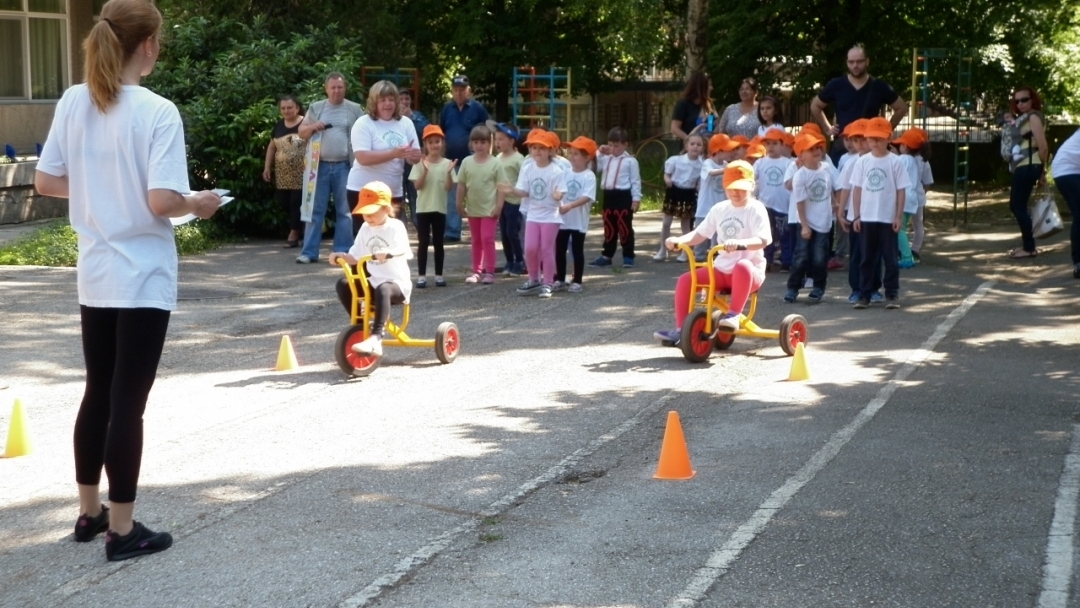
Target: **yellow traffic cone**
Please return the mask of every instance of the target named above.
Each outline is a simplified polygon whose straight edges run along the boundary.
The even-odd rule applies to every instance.
[[[674,480],[690,479],[696,473],[692,469],[686,445],[677,412],[669,411],[657,469],[653,479]]]
[[[276,365],[273,371],[289,371],[297,369],[299,366],[289,336],[282,336]]]
[[[3,457],[8,458],[26,455],[31,452],[31,445],[28,432],[25,415],[21,401],[15,398],[10,421],[5,450]]]
[[[797,381],[810,380],[811,376],[809,367],[805,357],[805,353],[803,343],[799,342],[796,347],[796,351],[792,360],[789,373],[788,381]]]

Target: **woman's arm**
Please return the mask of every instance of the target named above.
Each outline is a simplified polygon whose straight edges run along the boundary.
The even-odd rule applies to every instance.
[[[727,129],[729,125],[729,111],[732,106],[728,106],[721,115],[715,127],[715,133],[721,133],[728,134]]]
[[[689,134],[685,132],[681,129],[682,121],[675,119],[673,119],[670,124],[670,130],[672,134],[681,140],[686,140]]]
[[[273,167],[274,159],[276,152],[276,146],[275,141],[272,137],[266,149],[264,164],[264,169],[262,174],[264,181],[269,182],[271,179],[271,172]]]

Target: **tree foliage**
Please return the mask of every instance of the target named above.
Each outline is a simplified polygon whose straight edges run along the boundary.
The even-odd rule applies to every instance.
[[[278,117],[275,101],[283,93],[294,93],[305,106],[324,97],[322,89],[325,74],[335,70],[347,75],[358,73],[363,58],[334,24],[320,28],[312,27],[275,40],[265,20],[257,18],[250,26],[228,17],[205,18],[188,12],[166,12],[166,31],[162,55],[154,72],[143,84],[176,104],[183,118],[193,188],[228,188],[237,200],[221,210],[219,221],[249,233],[264,233],[280,229],[285,215],[273,202],[272,186],[261,179],[265,152],[271,130]],[[348,93],[352,99],[362,99],[362,89],[352,80]]]
[[[1076,32],[1079,0],[1031,0],[1021,3],[998,0],[913,0],[901,3],[878,0],[777,0],[767,3],[739,3],[713,9],[711,16],[709,62],[717,91],[734,91],[740,78],[753,74],[769,88],[782,82],[791,83],[797,103],[809,99],[829,79],[844,72],[846,51],[857,42],[864,45],[871,60],[871,73],[891,83],[898,92],[909,98],[913,48],[967,48],[973,59],[975,91],[989,111],[1005,104],[1012,89],[1026,82],[1037,88],[1049,104],[1075,109],[1080,102],[1073,84],[1078,65],[1062,62],[1058,48]],[[956,63],[940,66],[930,74],[945,92],[942,102],[949,100],[949,84],[956,81]]]

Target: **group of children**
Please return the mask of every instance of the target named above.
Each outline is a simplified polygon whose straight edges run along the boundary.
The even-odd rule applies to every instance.
[[[702,262],[710,246],[722,244],[725,251],[715,257],[712,269],[718,288],[731,290],[731,310],[740,312],[750,293],[759,288],[779,249],[781,269],[789,272],[784,300],[792,304],[808,281],[812,286],[807,299],[814,304],[824,298],[834,234],[839,256],[845,244],[850,252],[848,280],[851,291],[849,300],[857,310],[883,300],[887,309],[899,309],[899,270],[916,265],[924,234],[922,216],[926,200],[925,187],[933,183],[928,158],[928,136],[922,129],[909,129],[893,141],[893,126],[881,117],[854,121],[841,133],[847,152],[836,166],[826,154],[826,141],[817,125],[809,122],[794,136],[766,121],[755,140],[741,141],[718,133],[706,141],[695,133],[686,138],[683,154],[670,158],[665,166],[666,194],[661,249],[653,259],[660,261],[681,244],[695,245],[694,254]],[[678,344],[681,324],[688,311],[690,274],[680,277],[674,298],[676,330],[660,330],[654,335],[666,344]],[[745,318],[732,311],[718,321],[720,331],[736,331]],[[669,237],[670,225],[676,216],[683,221],[683,237]],[[690,198],[696,187],[697,201],[692,215],[698,226],[690,231]],[[907,225],[914,224],[914,241],[908,241]],[[707,147],[709,157],[701,160],[701,150]],[[708,281],[704,273],[697,280]]]

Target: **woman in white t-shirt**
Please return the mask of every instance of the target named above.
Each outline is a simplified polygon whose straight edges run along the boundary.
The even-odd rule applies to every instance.
[[[1073,220],[1070,234],[1071,248],[1071,260],[1073,264],[1073,277],[1080,280],[1080,218],[1080,172],[1080,130],[1078,130],[1059,147],[1051,166],[1051,173],[1056,187],[1060,191],[1068,206]]]
[[[86,542],[106,531],[105,553],[111,562],[168,549],[173,539],[167,532],[155,533],[132,519],[143,445],[143,414],[161,356],[171,311],[176,308],[177,256],[170,217],[211,217],[220,205],[220,197],[209,190],[190,194],[181,117],[173,104],[140,86],[141,78],[152,71],[159,55],[161,15],[148,0],[109,0],[86,39],[85,83],[68,88],[56,107],[53,122],[36,169],[35,187],[41,194],[69,199],[69,220],[78,237],[77,281],[87,381],[74,430],[75,465],[81,514],[75,525],[75,541]],[[103,466],[109,481],[109,508],[100,503],[99,486]]]
[[[366,108],[367,113],[354,123],[351,133],[351,142],[354,158],[347,182],[347,196],[350,210],[356,206],[360,189],[367,183],[379,181],[391,186],[395,215],[400,215],[405,198],[401,177],[406,162],[416,164],[422,157],[419,138],[413,120],[400,115],[397,87],[389,81],[383,80],[372,85],[369,91]],[[359,214],[353,213],[353,232],[354,238],[364,220]]]

